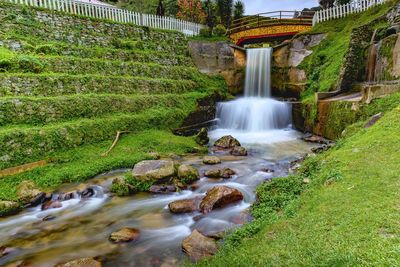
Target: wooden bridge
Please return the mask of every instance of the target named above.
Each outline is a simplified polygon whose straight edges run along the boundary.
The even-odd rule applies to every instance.
[[[265,41],[282,41],[292,37],[298,33],[310,30],[313,24],[314,11],[277,11],[275,12],[268,12],[250,16],[246,16],[233,22],[232,26],[228,30],[228,34],[231,40],[238,45],[242,45],[250,43]]]

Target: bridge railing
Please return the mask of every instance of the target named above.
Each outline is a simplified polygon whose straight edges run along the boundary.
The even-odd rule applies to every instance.
[[[388,0],[354,0],[349,3],[344,5],[339,5],[326,9],[321,10],[316,12],[313,18],[313,25],[326,21],[341,18],[349,15],[355,13],[359,13],[367,10],[372,7],[385,3]]]
[[[153,28],[179,31],[188,36],[194,36],[199,35],[201,29],[206,26],[203,25],[169,17],[164,17],[148,14],[144,14],[117,8],[111,5],[105,4],[100,2],[92,3],[91,0],[84,1],[72,0],[5,0],[13,3],[59,11],[72,14],[99,19],[105,19],[122,23],[131,23],[140,26],[145,26]]]
[[[246,16],[242,18],[233,21],[231,26],[228,30],[228,34],[230,34],[253,28],[263,27],[275,24],[294,24],[292,23],[301,24],[307,24],[311,25],[315,12],[313,11],[277,11],[271,12],[261,13],[256,15]]]

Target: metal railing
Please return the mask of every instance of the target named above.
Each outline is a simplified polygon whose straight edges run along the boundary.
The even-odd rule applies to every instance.
[[[313,25],[326,21],[334,19],[342,18],[351,14],[355,13],[359,13],[367,10],[372,7],[385,3],[388,0],[354,0],[349,3],[344,5],[339,5],[329,8],[321,10],[316,12],[313,19]]]
[[[268,12],[244,17],[233,21],[231,26],[228,30],[228,34],[230,34],[253,28],[256,28],[270,26],[276,24],[300,24],[311,25],[312,23],[315,12],[313,11],[276,11],[274,12]]]
[[[206,26],[203,25],[169,17],[164,17],[148,14],[143,14],[114,7],[115,6],[104,4],[99,4],[74,0],[5,0],[12,3],[13,3],[59,11],[67,13],[99,19],[105,19],[122,23],[131,23],[140,26],[145,26],[158,29],[173,30],[179,31],[188,36],[194,36],[199,35],[201,29]]]

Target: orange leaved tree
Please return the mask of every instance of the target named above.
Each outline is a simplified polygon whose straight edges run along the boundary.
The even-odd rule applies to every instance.
[[[177,17],[183,20],[199,23],[204,23],[206,16],[207,16],[203,8],[203,6],[201,0],[179,0],[177,1],[179,9],[179,10],[177,14]]]

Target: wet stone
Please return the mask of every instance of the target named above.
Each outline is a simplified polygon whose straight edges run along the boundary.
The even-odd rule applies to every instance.
[[[55,209],[60,208],[62,207],[62,203],[59,201],[55,201],[52,200],[48,201],[42,204],[42,205],[41,209],[44,210]]]
[[[222,208],[232,203],[243,200],[244,196],[239,190],[225,186],[216,186],[207,191],[206,197],[201,201],[200,208],[202,213],[206,214],[217,208]]]
[[[56,267],[100,267],[102,266],[101,262],[98,261],[92,258],[81,258],[83,259],[79,259],[75,260],[65,263],[57,265]]]
[[[203,163],[209,165],[213,165],[220,164],[221,162],[221,161],[218,157],[214,156],[205,156],[203,159]]]
[[[118,243],[131,242],[136,240],[138,239],[140,235],[140,231],[138,229],[132,228],[123,228],[120,230],[112,233],[109,238],[111,242]]]
[[[185,253],[190,257],[192,261],[198,261],[205,257],[209,257],[215,255],[218,250],[218,246],[216,242],[213,238],[207,237],[202,234],[196,230],[194,230],[191,235],[186,238],[182,241],[182,248]]]
[[[247,156],[248,154],[247,150],[243,147],[239,146],[235,146],[230,153],[235,156]]]
[[[226,135],[228,136],[224,136],[217,140],[214,144],[215,147],[226,149],[230,149],[235,147],[238,146],[240,147],[241,145],[239,141],[232,136],[230,135]]]
[[[132,173],[133,177],[141,181],[158,181],[164,179],[173,177],[175,174],[175,168],[173,160],[147,160],[138,163],[134,167]]]
[[[176,189],[175,185],[154,185],[150,187],[150,193],[157,194],[165,194],[172,193],[177,191],[177,187]]]
[[[197,197],[195,198],[182,200],[178,200],[170,203],[168,206],[172,214],[173,213],[178,214],[185,213],[189,213],[200,210],[199,209],[200,203],[203,198],[204,197]]]
[[[94,196],[95,194],[95,190],[92,188],[90,187],[86,189],[81,192],[81,198],[89,198]]]

